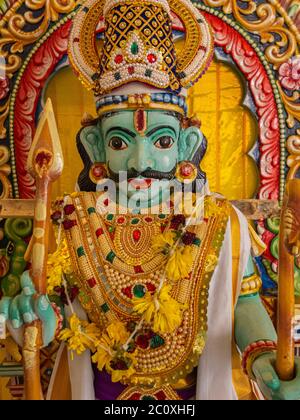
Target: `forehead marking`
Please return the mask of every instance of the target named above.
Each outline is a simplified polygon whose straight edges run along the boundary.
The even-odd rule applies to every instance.
[[[144,135],[146,130],[147,130],[147,114],[145,110],[143,109],[139,109],[135,111],[134,116],[134,125],[135,129],[140,135]]]

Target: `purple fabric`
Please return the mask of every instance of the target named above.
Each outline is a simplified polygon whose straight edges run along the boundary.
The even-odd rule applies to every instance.
[[[120,383],[112,383],[110,375],[106,371],[100,372],[95,365],[93,365],[94,373],[94,381],[95,395],[96,399],[101,400],[116,400],[121,393],[127,388]],[[184,400],[190,399],[195,396],[196,387],[194,386],[184,390],[178,390],[177,392],[180,397]]]
[[[95,395],[96,399],[101,400],[116,400],[117,398],[122,392],[127,387],[119,383],[113,383],[109,374],[105,371],[101,372],[93,364],[94,374],[94,383]]]

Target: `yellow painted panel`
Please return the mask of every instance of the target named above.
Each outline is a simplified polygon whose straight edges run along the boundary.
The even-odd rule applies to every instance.
[[[201,128],[208,141],[208,149],[201,166],[207,174],[211,190],[223,194],[229,199],[250,198],[254,196],[258,185],[258,172],[255,162],[246,154],[254,145],[257,135],[257,126],[255,118],[248,109],[242,105],[243,97],[243,88],[241,79],[229,65],[214,61],[208,71],[198,83],[190,90],[188,102],[190,115],[196,115],[202,122]]]
[[[208,150],[203,162],[202,167],[207,173],[210,186],[212,191],[220,192],[230,199],[247,198],[253,197],[256,191],[258,183],[258,172],[254,161],[246,154],[254,144],[257,134],[257,129],[255,119],[247,109],[241,105],[243,96],[243,89],[241,80],[231,67],[222,63],[213,62],[210,68],[203,78],[190,90],[188,100],[190,115],[196,114],[202,122],[202,129],[208,140]],[[82,163],[76,148],[76,135],[80,128],[80,122],[85,111],[95,116],[93,96],[92,92],[87,92],[82,86],[70,68],[63,68],[50,81],[45,96],[51,97],[57,120],[65,162],[65,168],[62,176],[54,186],[53,197],[57,197],[65,192],[70,192],[74,190],[77,178],[82,168]]]
[[[77,179],[79,174],[83,168],[83,165],[76,146],[76,136],[81,127],[80,123],[85,112],[96,115],[94,101],[92,92],[89,92],[84,88],[70,68],[63,68],[51,79],[45,93],[45,98],[49,97],[52,99],[53,107],[56,117],[64,158],[64,170],[62,175],[58,181],[53,185],[52,197],[55,198],[65,193],[70,193],[74,191]]]

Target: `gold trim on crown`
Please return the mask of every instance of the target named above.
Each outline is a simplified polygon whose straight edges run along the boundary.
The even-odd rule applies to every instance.
[[[169,0],[168,4],[172,12],[180,18],[186,30],[185,42],[179,54],[175,55],[169,14],[166,11],[167,0],[119,0],[109,1],[104,4],[104,0],[87,0],[80,8],[75,18],[69,40],[69,55],[70,61],[79,78],[88,89],[93,89],[97,96],[109,93],[114,89],[132,82],[140,82],[148,85],[178,93],[182,87],[187,88],[194,84],[207,68],[212,57],[213,49],[213,37],[209,26],[202,14],[192,4],[189,0]],[[124,61],[120,67],[120,71],[113,72],[111,68],[113,58],[122,50],[122,56],[131,36],[137,36],[143,47],[143,55],[136,56],[133,66],[127,62],[128,54],[124,56]],[[99,54],[97,50],[95,39],[96,30],[100,19],[104,14],[104,7],[106,12],[106,29],[104,46]],[[155,55],[157,59],[154,64],[146,60],[149,54]],[[149,23],[153,24],[153,29],[149,28]]]

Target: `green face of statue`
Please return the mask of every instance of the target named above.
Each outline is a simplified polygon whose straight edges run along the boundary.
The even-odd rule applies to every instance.
[[[203,138],[201,131],[196,127],[182,129],[180,121],[176,114],[159,110],[144,112],[143,131],[137,128],[135,111],[122,111],[106,115],[100,121],[97,130],[97,140],[95,145],[95,138],[96,132],[91,136],[90,130],[83,142],[93,162],[106,162],[112,179],[118,181],[119,174],[126,172],[126,188],[120,186],[120,193],[127,196],[130,201],[139,200],[140,207],[146,207],[163,201],[170,191],[165,194],[163,189],[158,187],[159,179],[173,179],[177,163],[184,160],[191,161]]]
[[[180,132],[180,122],[176,117],[167,113],[147,112],[147,128],[143,134],[136,131],[134,120],[134,113],[130,112],[121,112],[103,119],[101,126],[102,135],[104,139],[104,143],[106,155],[106,162],[110,170],[114,172],[134,170],[141,173],[149,169],[161,172],[168,172],[173,170],[178,161],[178,144]]]

